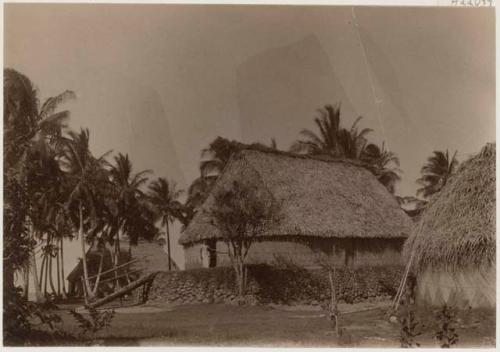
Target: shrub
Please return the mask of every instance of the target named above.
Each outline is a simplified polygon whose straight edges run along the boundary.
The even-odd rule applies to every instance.
[[[69,310],[70,315],[78,322],[80,331],[80,338],[84,341],[90,344],[94,341],[97,333],[110,325],[115,313],[114,310],[108,310],[98,311],[97,309],[88,307],[90,308],[86,308],[89,314],[89,318],[87,318],[82,314],[79,313],[74,310]]]
[[[51,312],[55,307],[52,303],[39,304],[25,300],[22,294],[22,289],[18,287],[8,287],[4,289],[4,308],[3,312],[4,332],[4,344],[9,346],[34,345],[47,344],[61,338],[69,339],[72,336],[66,336],[58,329],[61,319],[59,315]],[[34,318],[39,320],[38,327],[47,327],[46,331],[34,328],[33,323]]]
[[[406,348],[419,347],[420,345],[416,340],[417,336],[421,335],[421,332],[419,331],[420,325],[416,318],[415,309],[414,305],[411,300],[411,294],[409,290],[406,290],[406,295],[401,304],[399,313],[400,331],[400,339],[401,347]]]
[[[248,265],[248,278],[247,293],[254,296],[260,303],[292,303],[297,302],[310,303],[315,301],[319,304],[328,302],[330,292],[327,272],[320,270],[307,270],[287,260],[276,259],[274,266],[263,264]],[[157,276],[152,286],[151,298],[164,301],[175,300],[189,296],[201,297],[205,300],[213,301],[215,291],[222,292],[226,295],[234,295],[236,291],[234,272],[231,267],[219,267],[209,269],[205,268],[174,272],[167,272]],[[336,270],[335,285],[337,299],[349,303],[359,302],[368,298],[391,295],[396,291],[403,271],[402,267],[374,267],[350,268],[341,267]]]
[[[438,313],[436,317],[439,325],[439,330],[435,333],[435,337],[440,341],[440,346],[443,348],[449,348],[458,342],[458,335],[456,332],[456,322],[455,313],[453,309],[445,304],[442,308]]]

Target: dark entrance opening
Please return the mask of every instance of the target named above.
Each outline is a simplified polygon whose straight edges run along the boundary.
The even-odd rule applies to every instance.
[[[208,241],[207,246],[209,257],[209,268],[211,268],[216,267],[217,263],[216,243],[216,240],[214,239]]]

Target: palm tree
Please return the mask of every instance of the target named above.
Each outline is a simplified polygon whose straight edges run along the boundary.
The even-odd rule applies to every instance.
[[[7,165],[22,165],[25,160],[26,154],[34,144],[45,141],[55,142],[60,138],[63,130],[70,115],[70,111],[57,111],[59,105],[71,99],[77,98],[75,93],[68,90],[56,96],[48,98],[43,104],[40,103],[36,89],[28,77],[12,69],[4,69],[4,158]]]
[[[328,154],[334,156],[340,156],[342,152],[339,144],[339,135],[341,130],[340,123],[340,104],[334,105],[336,106],[327,105],[323,108],[318,110],[320,116],[315,118],[314,121],[319,131],[319,135],[308,129],[304,129],[299,133],[304,139],[295,142],[291,147],[291,151],[296,152],[304,152],[307,154],[319,155],[317,154]]]
[[[341,155],[345,158],[349,159],[360,160],[365,150],[367,143],[366,135],[374,130],[367,128],[360,129],[359,131],[357,126],[358,122],[363,118],[359,116],[352,125],[350,131],[342,128],[339,134],[339,147],[341,151]]]
[[[202,157],[208,158],[200,163],[200,171],[202,176],[205,177],[211,175],[219,175],[227,164],[234,153],[239,151],[247,146],[242,143],[235,141],[230,141],[222,137],[218,137],[212,142],[211,142],[208,148],[202,150]]]
[[[399,165],[400,166],[399,158],[392,152],[386,149],[384,141],[381,147],[371,143],[367,145],[361,158],[361,160],[366,162],[369,165],[372,172],[377,178],[387,189],[391,194],[395,194],[395,184],[401,180]]]
[[[4,172],[5,198],[4,203],[5,207],[4,234],[13,240],[6,240],[4,250],[8,253],[16,253],[15,259],[19,262],[4,261],[4,267],[6,271],[5,281],[8,286],[13,284],[13,272],[22,262],[33,271],[36,264],[31,248],[34,241],[33,232],[28,230],[31,216],[29,202],[27,198],[30,194],[26,191],[28,170],[30,165],[27,160],[30,152],[44,144],[57,144],[65,127],[65,122],[69,117],[69,111],[57,111],[60,104],[76,97],[72,91],[66,91],[56,96],[50,98],[41,104],[35,87],[28,77],[12,69],[4,69]],[[31,265],[27,264],[31,255]],[[41,299],[38,291],[36,297]]]
[[[444,151],[434,151],[432,156],[427,159],[427,163],[422,167],[421,171],[422,177],[417,180],[417,184],[423,186],[417,190],[417,195],[421,195],[425,198],[428,198],[432,195],[440,191],[446,184],[448,180],[455,171],[459,163],[456,158],[457,150],[450,159],[448,150]]]
[[[90,286],[87,264],[85,242],[91,240],[93,235],[99,230],[102,225],[99,220],[102,209],[103,199],[106,193],[109,193],[111,189],[106,168],[107,164],[105,157],[109,152],[98,158],[93,157],[89,149],[89,133],[88,129],[81,129],[80,133],[69,131],[69,138],[65,140],[65,154],[61,161],[67,173],[70,186],[70,192],[65,206],[70,210],[75,227],[78,228],[78,235],[81,241],[82,257],[84,273],[85,289],[88,295],[89,299],[93,299],[95,293]]]
[[[163,178],[159,178],[149,184],[149,191],[148,195],[151,203],[156,214],[157,218],[161,219],[161,225],[166,227],[167,239],[167,247],[169,262],[169,270],[171,270],[171,259],[170,240],[169,223],[173,222],[176,217],[177,219],[182,208],[182,204],[177,200],[182,193],[182,190],[176,190],[176,186],[174,182],[170,182]]]
[[[60,274],[61,266],[56,263],[57,266],[58,290],[56,294],[53,285],[53,271],[51,270],[52,262],[54,258],[59,261],[59,243],[63,237],[68,237],[70,234],[67,224],[67,218],[64,213],[63,203],[67,194],[66,189],[66,179],[58,161],[59,155],[56,150],[47,144],[39,144],[38,148],[34,148],[27,154],[27,161],[29,166],[26,173],[26,182],[30,204],[30,222],[34,238],[36,238],[42,242],[43,255],[42,267],[45,262],[45,280],[49,276],[50,283],[54,294],[60,295]],[[41,290],[41,283],[43,279],[44,272],[42,269],[39,282],[37,275],[35,275],[35,289],[38,297]],[[36,263],[32,263],[35,274]],[[64,292],[64,280],[63,282],[63,294]]]
[[[142,219],[144,214],[138,208],[143,205],[139,201],[145,197],[144,193],[139,189],[149,180],[144,176],[152,171],[146,170],[133,174],[133,167],[128,155],[124,155],[121,153],[114,157],[115,163],[111,166],[110,173],[110,179],[115,191],[114,204],[116,211],[110,222],[114,225],[110,227],[111,239],[114,239],[115,255],[115,265],[119,265],[119,256],[121,252],[119,238],[120,230],[126,235],[130,237],[136,236],[141,232],[137,227],[138,222]]]
[[[340,120],[340,103],[335,106],[327,105],[322,109],[318,109],[320,116],[313,119],[319,131],[319,135],[308,129],[303,129],[299,134],[304,138],[295,142],[291,147],[291,151],[313,155],[328,155],[335,157],[354,159],[360,159],[367,143],[366,135],[373,130],[366,128],[359,130],[357,126],[362,117],[357,118],[349,130],[341,127]]]

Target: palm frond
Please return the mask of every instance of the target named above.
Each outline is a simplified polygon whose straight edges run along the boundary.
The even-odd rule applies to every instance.
[[[73,91],[67,90],[62,93],[56,96],[48,98],[41,107],[40,114],[41,119],[43,120],[52,115],[59,105],[69,100],[76,99],[76,95]]]

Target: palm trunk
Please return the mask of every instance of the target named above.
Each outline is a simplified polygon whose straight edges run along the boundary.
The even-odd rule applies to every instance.
[[[171,255],[170,242],[169,227],[168,218],[166,222],[167,238],[167,242],[168,260],[168,270],[171,271]]]
[[[44,277],[44,295],[47,296],[48,290],[47,292],[48,278],[49,259],[47,255],[45,255],[45,260]]]
[[[52,262],[53,264],[53,259],[52,255],[49,255],[49,281],[50,287],[54,295],[56,295],[57,294],[55,288],[53,280],[53,270]]]
[[[62,291],[62,296],[65,300],[67,297],[67,295],[65,283],[64,266],[64,253],[63,248],[64,242],[62,237],[60,240],[60,253],[61,271]]]
[[[92,293],[92,296],[96,296],[101,275],[104,258],[104,254],[101,254],[101,258],[100,261],[97,275],[96,279]]]
[[[41,281],[39,281],[39,278],[37,270],[35,254],[33,252],[31,255],[31,264],[30,268],[34,278],[35,294],[37,303],[44,303],[45,299],[42,294],[41,289]]]
[[[117,231],[115,244],[114,259],[114,266],[116,267],[119,265],[120,251],[119,235],[119,231]],[[117,291],[119,290],[121,286],[119,282],[118,274],[118,270],[116,270],[114,271],[115,283],[115,291]]]
[[[60,297],[61,295],[61,287],[60,268],[60,252],[58,247],[57,246],[56,255],[56,266],[57,284],[57,296]]]
[[[29,269],[33,275],[35,292],[35,299],[37,303],[43,303],[46,301],[45,300],[41,292],[41,282],[37,271],[36,258],[35,251],[33,251],[30,255],[30,265]],[[30,221],[29,226],[31,238],[34,241],[35,233],[33,226]]]
[[[82,262],[84,274],[84,282],[85,288],[84,292],[86,292],[90,301],[93,298],[92,293],[89,282],[88,267],[87,268],[86,253],[85,242],[83,230],[83,210],[81,201],[80,200],[79,209],[79,235],[81,240],[82,256]]]
[[[42,251],[42,259],[40,271],[40,289],[41,291],[43,286],[44,270],[45,270],[46,258],[45,254],[43,254],[43,249]]]
[[[23,269],[23,291],[24,299],[27,300],[28,300],[29,284],[29,267]]]

